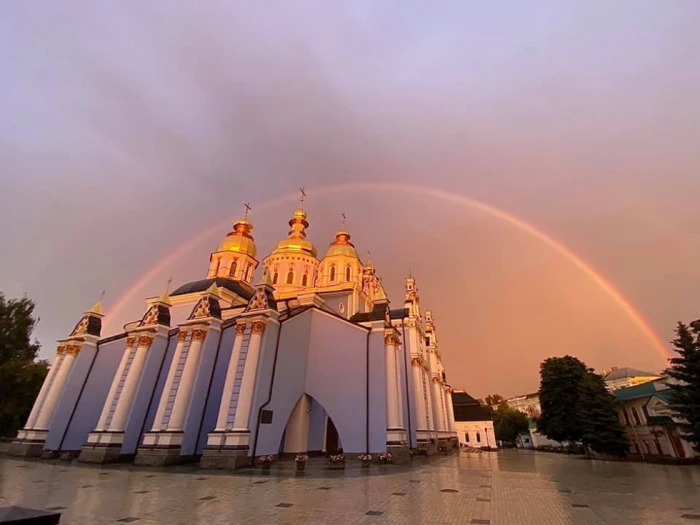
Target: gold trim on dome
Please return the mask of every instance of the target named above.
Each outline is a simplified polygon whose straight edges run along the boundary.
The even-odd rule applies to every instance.
[[[246,327],[245,323],[237,323],[235,327],[235,331],[237,335],[243,335],[245,331]]]
[[[266,323],[262,321],[254,321],[251,325],[252,333],[262,335],[264,332],[266,327]]]
[[[75,344],[71,344],[66,346],[65,353],[71,355],[76,356],[80,353],[81,345]]]
[[[206,337],[207,331],[202,329],[196,329],[192,331],[192,341],[195,342],[200,342],[204,341],[205,337]]]
[[[139,337],[138,343],[138,347],[150,348],[154,341],[154,337],[152,336],[147,335],[143,335]]]
[[[178,335],[178,340],[179,342],[183,342],[186,341],[188,334],[189,333],[185,330],[180,330],[179,334]]]

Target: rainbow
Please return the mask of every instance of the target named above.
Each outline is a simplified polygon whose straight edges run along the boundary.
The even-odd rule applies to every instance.
[[[509,224],[543,242],[590,277],[600,288],[614,300],[638,327],[664,360],[670,357],[669,351],[642,314],[599,272],[583,259],[558,241],[531,224],[503,210],[471,198],[428,187],[403,183],[385,182],[365,182],[350,184],[328,186],[309,191],[309,195],[322,196],[342,192],[363,190],[417,193],[464,205],[487,214]],[[113,305],[107,315],[116,315],[142,288],[181,256],[228,227],[230,221],[226,220],[211,226],[178,247],[159,261],[133,284]],[[256,212],[263,211],[299,198],[296,192],[255,205]]]

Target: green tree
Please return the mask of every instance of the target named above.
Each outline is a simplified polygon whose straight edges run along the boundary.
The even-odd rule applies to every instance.
[[[40,388],[47,373],[47,363],[43,361],[36,361],[40,346],[35,342],[31,343],[31,335],[37,321],[33,317],[35,305],[29,298],[7,299],[0,291],[0,436],[12,436],[25,423]]]
[[[503,397],[498,394],[494,394],[486,396],[485,400],[485,404],[489,406],[497,406],[504,402],[505,400]]]
[[[700,320],[696,320],[688,326],[679,322],[676,329],[676,338],[672,343],[678,355],[670,360],[672,366],[668,370],[668,374],[678,382],[668,384],[673,391],[672,396],[673,408],[679,418],[686,421],[679,425],[682,438],[693,444],[694,451],[700,452]]]
[[[541,366],[540,401],[541,415],[537,422],[538,432],[555,441],[564,442],[580,443],[599,453],[620,456],[625,455],[630,447],[614,407],[614,397],[607,391],[603,377],[597,374],[578,359],[567,355],[563,357],[546,359]]]
[[[495,434],[497,440],[508,442],[514,442],[519,434],[528,430],[529,424],[527,415],[519,411],[512,409],[505,404],[501,404],[494,413],[493,417]]]
[[[577,442],[581,440],[583,431],[580,420],[581,402],[580,404],[581,386],[588,370],[583,362],[569,355],[559,358],[548,358],[540,365],[540,388],[539,393],[541,414],[537,421],[538,432],[553,440],[561,442]]]

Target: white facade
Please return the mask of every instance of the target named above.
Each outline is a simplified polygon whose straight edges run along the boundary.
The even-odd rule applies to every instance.
[[[456,424],[457,435],[461,446],[465,447],[480,448],[487,448],[491,449],[498,448],[493,425],[493,421],[471,421],[465,422],[457,421]]]

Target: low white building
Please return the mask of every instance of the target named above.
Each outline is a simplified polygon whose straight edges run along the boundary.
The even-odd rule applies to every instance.
[[[484,449],[494,449],[498,448],[492,418],[477,400],[464,391],[455,390],[452,395],[455,418],[455,427],[460,446]]]
[[[539,396],[539,392],[513,397],[506,400],[505,402],[509,408],[525,413],[530,418],[538,418],[541,414],[541,410]]]

